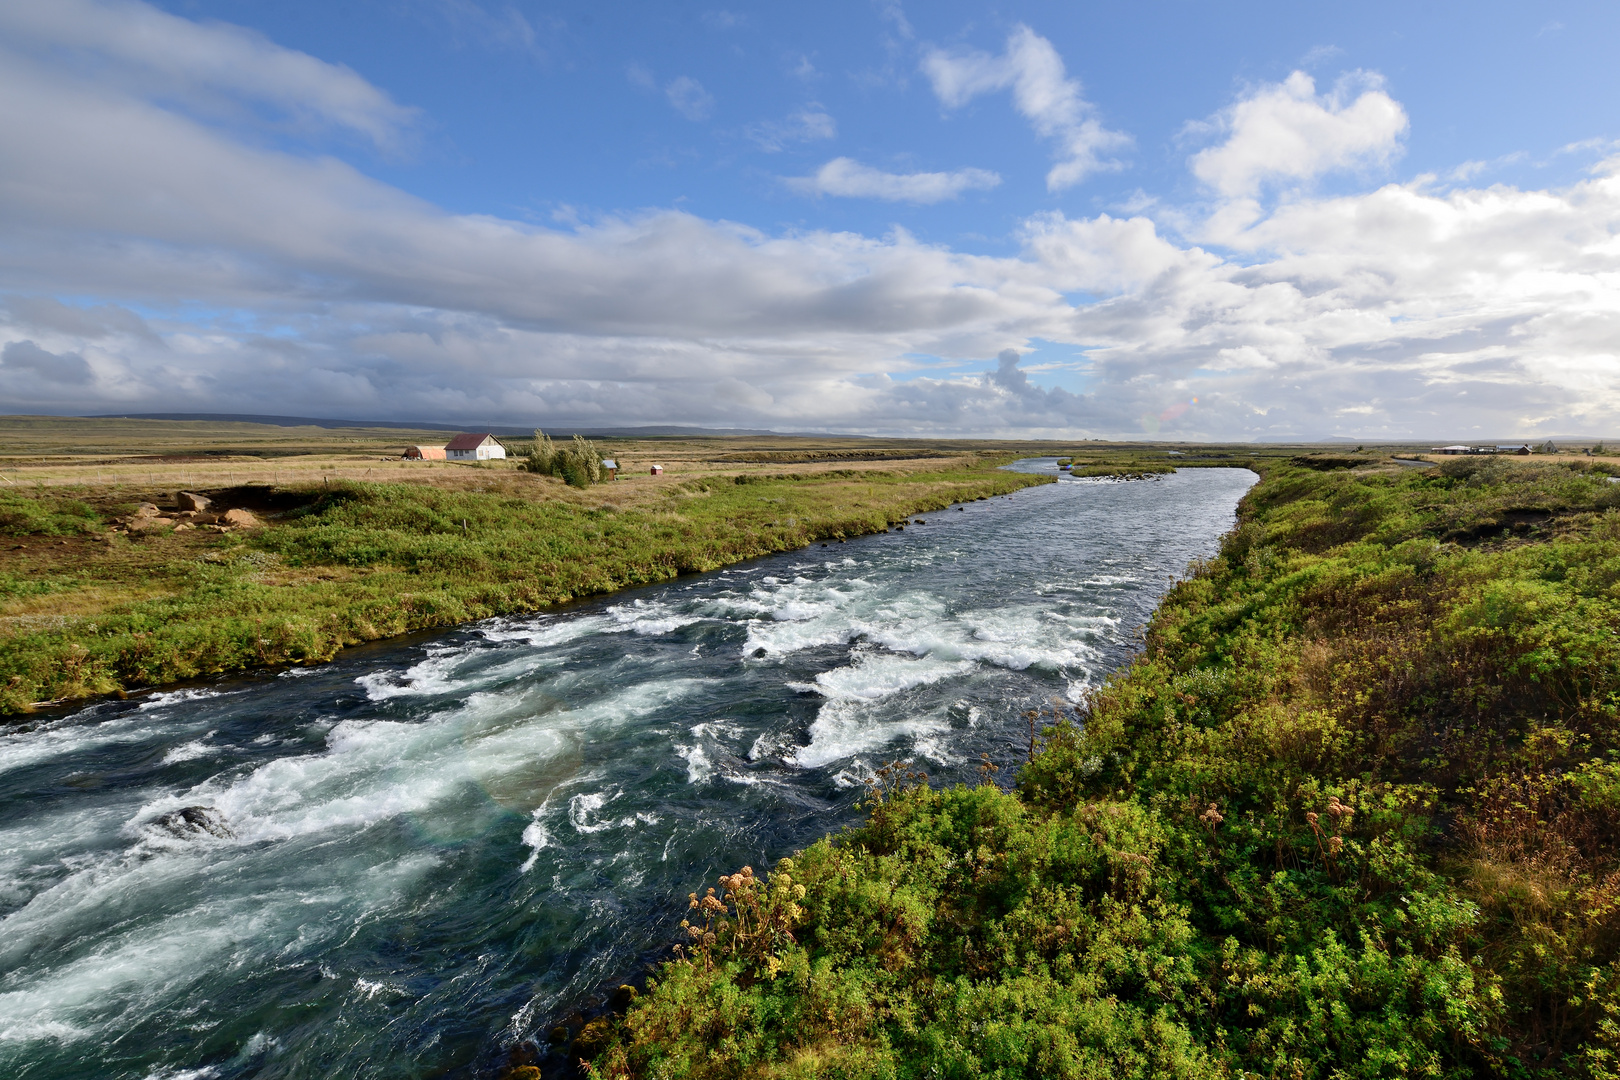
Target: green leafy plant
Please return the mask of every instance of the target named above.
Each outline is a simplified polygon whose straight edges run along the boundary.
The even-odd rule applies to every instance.
[[[1620,1074],[1620,517],[1603,474],[1551,464],[1468,457],[1430,471],[1267,464],[1219,554],[1170,591],[1147,631],[1141,655],[1070,714],[1051,717],[1009,792],[988,763],[979,786],[937,790],[893,762],[864,800],[866,821],[793,857],[796,917],[763,971],[715,925],[714,941],[663,966],[591,1067],[599,1077],[1248,1077],[1608,1077]]]

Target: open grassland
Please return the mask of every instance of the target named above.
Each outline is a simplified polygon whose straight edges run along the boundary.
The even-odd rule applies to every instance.
[[[621,465],[619,480],[580,490],[522,470],[520,458],[477,464],[400,461],[405,445],[445,442],[445,431],[277,426],[236,422],[0,417],[0,713],[15,713],[46,703],[264,666],[319,661],[347,644],[498,614],[521,612],[798,546],[867,533],[955,501],[1003,493],[1038,480],[993,469],[1016,456],[1068,456],[1081,476],[1150,475],[1170,467],[1221,466],[1299,460],[1325,468],[1340,460],[1318,448],[884,439],[849,437],[670,437],[598,441]],[[170,507],[180,489],[211,493],[219,506],[249,508],[267,522],[262,530],[127,533],[110,529],[144,501]],[[1394,447],[1366,447],[1350,463],[1386,461]],[[506,439],[514,456],[528,451],[529,438]]]
[[[1141,657],[1076,710],[1030,718],[1045,728],[1015,776],[988,762],[983,786],[933,791],[903,764],[874,778],[865,825],[819,843],[772,871],[698,883],[679,952],[623,1015],[575,1035],[599,1077],[1620,1077],[1620,490],[1607,463],[1462,458],[1424,469],[1351,461],[1333,465],[1316,459],[1266,464],[1220,554],[1174,588],[1148,628]]]
[[[314,482],[193,484],[213,497],[217,508],[249,509],[265,523],[260,529],[116,529],[143,499],[170,505],[174,497],[145,484],[63,483],[0,488],[0,710],[14,713],[40,704],[252,668],[326,660],[343,646],[416,630],[545,607],[776,552],[885,530],[914,514],[1017,490],[1044,479],[995,469],[1006,455],[955,454],[835,467],[778,462],[769,470],[694,459],[684,471],[575,489],[514,467],[417,466],[405,482],[327,478]]]

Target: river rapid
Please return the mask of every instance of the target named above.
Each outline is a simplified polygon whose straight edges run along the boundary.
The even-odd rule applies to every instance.
[[[0,1074],[17,1079],[478,1076],[502,1044],[543,1036],[542,1027],[667,954],[688,893],[747,863],[760,868],[852,820],[863,777],[889,758],[914,758],[936,784],[975,780],[981,752],[1012,773],[1026,751],[1024,710],[1076,696],[1130,658],[1136,630],[1191,559],[1212,554],[1253,474],[1238,469],[1198,469],[1139,483],[1072,480],[931,514],[902,531],[805,549],[528,618],[498,620],[345,653],[333,664],[101,702],[0,738]],[[1050,459],[1019,463],[1022,471],[1056,471]]]

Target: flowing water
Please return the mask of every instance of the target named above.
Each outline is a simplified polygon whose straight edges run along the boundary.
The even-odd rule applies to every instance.
[[[333,664],[96,704],[0,739],[0,1076],[199,1080],[203,1078],[478,1075],[501,1044],[525,1037],[666,953],[689,892],[746,863],[762,867],[857,817],[851,806],[871,768],[892,757],[914,757],[938,783],[974,779],[981,751],[1011,772],[1025,752],[1024,710],[1075,695],[1130,657],[1134,631],[1190,559],[1212,553],[1252,473],[1190,469],[1154,482],[1064,482],[936,513],[903,531],[793,552],[535,617],[486,622],[410,641],[349,651]]]

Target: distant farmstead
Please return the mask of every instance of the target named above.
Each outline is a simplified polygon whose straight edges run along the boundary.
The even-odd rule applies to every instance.
[[[1438,455],[1483,455],[1500,454],[1529,455],[1532,449],[1526,444],[1507,444],[1473,445],[1455,444],[1447,446],[1431,448],[1430,453]]]
[[[435,446],[412,446],[406,448],[402,456],[406,459],[417,460],[445,460],[447,455],[445,447]]]
[[[507,455],[504,446],[497,441],[492,434],[484,433],[457,434],[444,448],[443,454],[447,459],[464,461],[477,460],[504,459]]]

